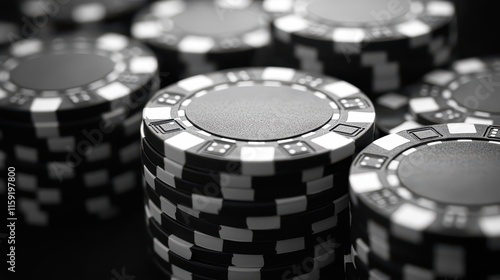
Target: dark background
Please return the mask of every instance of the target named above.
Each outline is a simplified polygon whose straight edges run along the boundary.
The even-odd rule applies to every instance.
[[[84,224],[47,231],[30,228],[17,228],[16,275],[17,279],[29,280],[34,279],[76,279],[104,279],[108,280],[157,279],[167,279],[160,277],[155,268],[148,260],[146,237],[142,204],[142,199],[139,195],[135,202],[130,205],[131,214],[126,215],[114,220],[101,224]],[[500,54],[500,11],[496,0],[456,0],[458,6],[460,31],[459,36],[458,57],[462,58],[473,56]],[[11,19],[16,20],[16,15],[12,13],[6,13],[8,4],[16,3],[4,0],[0,0],[0,14],[8,14]],[[6,262],[2,260],[2,270],[0,279],[15,279],[12,273],[4,274],[6,270]],[[5,239],[1,239],[1,260],[5,259],[6,245]],[[2,223],[6,220],[2,217]]]

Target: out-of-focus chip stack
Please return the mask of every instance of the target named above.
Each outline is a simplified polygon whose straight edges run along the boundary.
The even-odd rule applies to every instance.
[[[82,30],[100,32],[117,32],[127,34],[130,23],[135,12],[149,2],[148,0],[72,0],[64,1],[42,0],[18,0],[22,14],[26,17],[24,21],[28,28],[32,29],[30,36],[43,34],[49,36],[60,35],[60,32]]]
[[[404,0],[400,1],[382,0],[343,0],[339,1],[321,0],[265,0],[263,5],[265,10],[273,17],[273,34],[278,55],[285,57],[287,64],[297,68],[316,73],[322,73],[341,78],[354,84],[370,95],[398,89],[402,86],[418,80],[422,75],[436,67],[446,65],[451,59],[456,42],[456,25],[454,4],[445,0]]]
[[[500,256],[500,191],[498,180],[500,161],[500,127],[477,124],[453,123],[403,131],[379,139],[362,151],[353,163],[350,174],[351,208],[352,219],[351,230],[351,259],[346,258],[346,267],[355,279],[498,279],[500,275],[498,263]]]
[[[166,274],[184,279],[304,279],[321,279],[334,276],[343,277],[342,257],[348,237],[348,170],[353,155],[373,140],[375,115],[372,103],[359,89],[344,81],[320,75],[313,75],[287,68],[240,68],[190,77],[159,91],[146,106],[144,110],[142,153],[144,168],[147,222],[154,259]]]
[[[0,165],[3,171],[10,167],[15,167],[16,203],[20,220],[26,224],[40,226],[81,222],[88,218],[102,219],[112,217],[127,207],[127,203],[140,189],[139,130],[143,106],[159,86],[156,59],[151,51],[138,42],[117,34],[108,33],[98,36],[67,36],[45,41],[32,39],[17,42],[4,52],[0,61]]]
[[[374,102],[377,114],[377,127],[382,135],[420,127],[427,125],[454,123],[500,124],[500,59],[497,55],[488,57],[474,57],[455,61],[450,68],[435,70],[426,74],[420,82],[401,90],[382,95]]]
[[[263,12],[260,4],[249,1],[217,1],[195,0],[190,1],[176,0],[167,0],[153,2],[148,8],[140,12],[134,21],[131,32],[132,36],[143,41],[153,48],[159,59],[163,78],[173,81],[191,76],[229,68],[255,66],[268,52],[271,40],[268,16]]]

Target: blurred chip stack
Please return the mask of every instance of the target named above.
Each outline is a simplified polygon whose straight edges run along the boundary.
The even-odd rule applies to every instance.
[[[455,61],[450,68],[434,70],[426,74],[420,82],[399,91],[388,93],[377,98],[375,105],[377,113],[377,126],[382,135],[420,127],[424,125],[455,123],[500,124],[500,59],[497,55],[488,57],[474,57]]]
[[[311,279],[323,279],[329,275],[343,277],[342,257],[348,237],[348,169],[353,155],[373,140],[375,115],[372,103],[359,89],[344,81],[320,75],[313,75],[287,68],[267,67],[234,69],[190,77],[159,91],[146,106],[144,110],[142,153],[144,168],[147,220],[153,255],[158,264],[168,275],[186,279],[291,279],[295,277]]]
[[[121,35],[109,33],[98,36],[67,36],[45,41],[32,39],[17,42],[2,54],[0,64],[0,162],[2,168],[15,167],[16,205],[23,223],[40,226],[81,222],[88,218],[104,219],[114,216],[127,207],[127,203],[140,189],[139,131],[142,107],[158,88],[157,62],[152,52],[139,43]],[[6,178],[2,178],[2,186],[6,186]]]
[[[351,279],[498,279],[500,275],[498,264],[500,256],[500,190],[497,183],[500,160],[500,127],[477,124],[453,123],[403,131],[379,139],[362,151],[353,164],[350,174],[351,210],[352,217],[351,232],[352,245],[350,259],[346,256],[346,267],[352,275]]]
[[[118,32],[124,34],[128,34],[128,29],[133,16],[136,11],[147,4],[149,0],[76,0],[64,1],[42,0],[20,0],[19,3],[21,12],[25,17],[23,20],[25,25],[30,25],[34,32],[48,36],[60,35],[61,32],[82,30],[100,32]]]
[[[143,41],[153,48],[159,58],[161,70],[170,81],[177,81],[178,79],[219,70],[238,67],[255,66],[258,62],[267,52],[271,42],[268,16],[263,12],[260,4],[249,1],[218,1],[196,0],[189,1],[175,0],[155,1],[146,9],[138,14],[132,26],[132,36]]]
[[[399,1],[383,0],[376,1],[360,0],[343,0],[339,1],[321,0],[264,0],[264,10],[274,18],[273,25],[274,40],[278,54],[284,56],[290,66],[316,73],[322,73],[341,78],[354,84],[369,94],[375,94],[397,89],[417,80],[425,73],[437,67],[445,65],[451,60],[456,41],[456,26],[454,5],[450,1],[404,0]]]

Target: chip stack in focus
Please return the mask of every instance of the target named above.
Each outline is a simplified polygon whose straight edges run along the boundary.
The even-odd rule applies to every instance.
[[[139,134],[142,108],[159,86],[156,59],[151,51],[140,43],[118,34],[107,33],[99,36],[66,36],[44,41],[37,39],[31,39],[15,42],[1,57],[0,68],[0,164],[3,170],[12,165],[16,170],[16,205],[22,221],[30,225],[42,226],[83,221],[88,218],[97,219],[112,217],[128,207],[128,203],[140,190],[141,175],[140,171]]]
[[[279,54],[287,57],[291,66],[308,71],[330,75],[341,78],[354,84],[369,94],[379,93],[398,89],[402,86],[415,81],[425,73],[450,61],[456,41],[456,26],[454,5],[448,1],[406,0],[395,1],[387,0],[370,1],[366,0],[343,0],[339,1],[321,0],[264,0],[264,10],[274,17],[273,26],[274,41]]]
[[[453,123],[403,131],[379,139],[362,151],[353,163],[350,173],[352,262],[345,267],[356,266],[355,273],[361,279],[496,279],[500,277],[498,262],[500,255],[500,191],[498,180],[500,161],[500,127],[477,124]]]
[[[402,90],[385,94],[381,96],[374,102],[377,114],[377,127],[382,134],[396,133],[400,131],[420,127],[424,125],[430,125],[460,122],[482,124],[500,124],[500,57],[490,56],[492,57],[474,57],[455,61],[450,68],[435,70],[426,74],[421,81]]]
[[[146,9],[138,14],[131,28],[132,36],[143,41],[153,48],[159,58],[161,70],[166,73],[172,81],[191,76],[229,68],[255,66],[260,57],[265,54],[271,42],[268,17],[262,10],[261,5],[250,1],[242,1],[242,4],[237,1],[218,1],[196,0],[191,1],[173,0],[155,1]],[[226,2],[224,6],[216,2]]]
[[[142,157],[144,166],[147,222],[154,259],[168,275],[188,279],[291,279],[295,277],[318,279],[331,275],[343,276],[342,257],[348,237],[348,170],[353,155],[373,140],[375,115],[372,103],[359,89],[344,81],[285,68],[267,67],[234,69],[190,77],[159,91],[146,106],[143,113]]]

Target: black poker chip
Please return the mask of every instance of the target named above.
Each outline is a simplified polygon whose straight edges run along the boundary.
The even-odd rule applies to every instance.
[[[410,96],[407,89],[399,92],[390,92],[377,97],[374,104],[377,115],[376,116],[376,124],[380,134],[385,135],[399,132],[405,130],[417,128],[423,126],[422,124],[418,123],[414,117],[411,114],[409,110],[409,104]]]
[[[191,76],[229,68],[255,66],[262,57],[266,55],[271,44],[271,33],[269,27],[269,19],[262,9],[259,2],[248,1],[248,6],[243,3],[218,3],[214,1],[197,0],[189,1],[163,0],[154,2],[137,15],[131,27],[131,33],[133,37],[146,43],[153,48],[160,59],[162,71],[168,71],[169,75],[166,79],[174,81]]]
[[[345,196],[340,198],[329,204],[310,212],[281,216],[239,217],[233,217],[221,216],[199,213],[188,208],[176,205],[149,188],[146,191],[148,201],[147,202],[149,209],[163,209],[154,217],[160,220],[169,217],[176,220],[180,223],[206,234],[228,240],[245,242],[258,241],[267,241],[293,238],[315,233],[329,229],[333,229],[339,225],[345,224],[348,204]]]
[[[316,188],[317,184],[325,181],[326,177],[331,176],[332,174],[349,168],[352,158],[347,158],[331,165],[320,166],[304,170],[301,172],[292,172],[271,176],[252,176],[235,174],[207,169],[199,169],[188,166],[183,166],[163,156],[151,146],[146,138],[143,138],[141,144],[143,154],[158,168],[162,169],[173,176],[202,185],[210,182],[207,188],[214,188],[221,192],[224,187],[236,189],[270,192],[274,190],[279,190],[281,186],[286,185],[288,189],[312,189]]]
[[[274,19],[272,25],[274,42],[278,46],[276,55],[284,57],[293,66],[306,71],[325,74],[341,78],[354,84],[369,94],[378,94],[394,90],[417,81],[423,74],[435,68],[447,65],[453,57],[457,38],[456,15],[453,3],[449,1],[407,1],[400,3],[398,11],[390,14],[375,11],[386,11],[390,1],[366,1],[357,3],[346,1],[341,2],[321,0],[308,1],[304,0],[266,0],[263,4],[264,9]],[[377,17],[384,14],[384,21]]]
[[[150,91],[154,91],[157,72],[157,61],[151,51],[141,44],[122,35],[108,33],[100,35],[70,35],[49,40],[31,39],[20,41],[12,45],[4,58],[0,62],[0,69],[9,73],[6,79],[2,79],[0,86],[2,93],[0,101],[0,116],[7,122],[22,122],[42,125],[54,123],[60,125],[94,117],[121,107],[133,108],[133,105],[148,100]]]
[[[409,102],[409,110],[419,123],[428,125],[449,123],[454,122],[461,123],[459,122],[482,124],[500,124],[500,101],[498,91],[500,60],[496,57],[474,57],[456,61],[453,63],[450,69],[436,70],[427,74],[421,83],[417,84],[412,92],[411,98]]]
[[[253,176],[271,175],[292,172],[317,166],[332,164],[350,156],[361,146],[368,144],[373,136],[375,115],[372,103],[359,89],[344,81],[324,76],[319,76],[286,68],[269,67],[230,70],[195,76],[181,81],[159,92],[146,106],[144,112],[144,135],[153,147],[168,158],[180,164],[206,169]]]
[[[495,185],[497,167],[500,162],[497,156],[500,145],[498,126],[464,123],[450,123],[406,130],[380,138],[360,153],[353,163],[350,173],[351,215],[351,239],[360,259],[368,268],[370,275],[376,270],[392,279],[411,279],[417,275],[426,275],[435,279],[489,279],[500,273],[495,261],[500,253],[496,244],[499,234],[497,221],[500,216],[498,210],[499,192]]]

